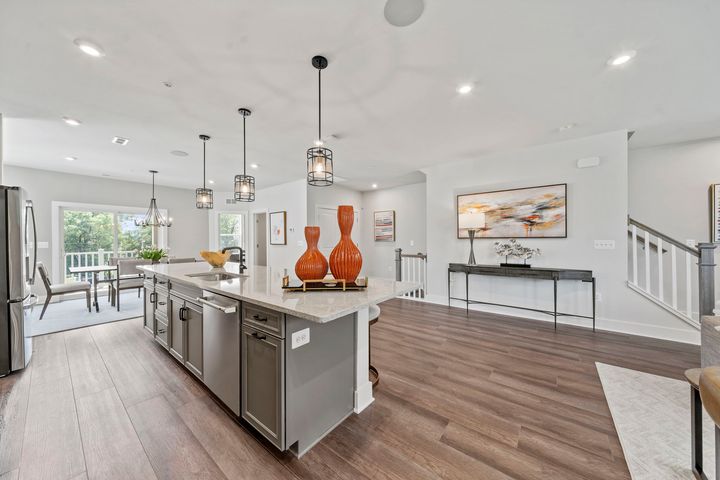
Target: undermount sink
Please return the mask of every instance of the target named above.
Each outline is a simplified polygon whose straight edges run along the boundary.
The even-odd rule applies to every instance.
[[[220,281],[233,279],[243,277],[247,275],[228,272],[202,272],[204,273],[187,274],[186,276],[200,279],[210,281]]]

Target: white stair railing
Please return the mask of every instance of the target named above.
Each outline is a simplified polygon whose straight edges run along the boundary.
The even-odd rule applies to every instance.
[[[422,253],[412,254],[403,254],[401,248],[395,249],[396,281],[405,281],[419,283],[421,287],[404,295],[409,298],[424,299],[426,294],[427,278],[427,255]]]
[[[69,279],[73,281],[90,281],[92,277],[92,273],[80,273],[74,274],[69,271],[70,267],[87,266],[107,265],[111,257],[116,256],[112,251],[98,250],[99,251],[75,252],[66,252],[64,257],[65,263],[65,280]],[[137,255],[137,251],[121,251],[117,252],[117,257],[124,258],[133,257]]]
[[[699,328],[702,315],[712,315],[715,301],[714,282],[714,253],[715,245],[711,243],[699,243],[697,247],[686,245],[656,230],[628,217],[629,252],[628,279],[629,287],[693,326]]]

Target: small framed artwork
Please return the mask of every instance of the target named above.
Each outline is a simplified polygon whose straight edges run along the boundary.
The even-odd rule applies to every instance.
[[[712,184],[709,189],[710,201],[710,241],[714,243],[720,242],[720,184]]]
[[[395,242],[395,210],[387,210],[385,211],[374,211],[374,240],[377,242]]]
[[[550,185],[457,195],[457,239],[469,238],[469,231],[474,229],[477,238],[567,238],[567,184]]]
[[[270,222],[270,245],[286,245],[287,243],[286,211],[280,211],[278,212],[272,212],[269,214]]]

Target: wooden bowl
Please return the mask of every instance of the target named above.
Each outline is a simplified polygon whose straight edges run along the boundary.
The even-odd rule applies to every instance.
[[[212,251],[201,251],[200,256],[206,261],[214,268],[219,268],[223,267],[230,257],[231,255],[230,251],[224,253]]]

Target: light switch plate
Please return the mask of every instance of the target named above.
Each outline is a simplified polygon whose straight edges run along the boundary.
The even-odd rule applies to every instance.
[[[37,244],[37,248],[40,249],[45,249],[49,248],[49,242],[38,241]]]
[[[304,345],[308,344],[310,341],[310,333],[309,328],[305,328],[305,329],[292,333],[291,349],[295,349]]]
[[[595,249],[604,250],[614,250],[615,248],[615,241],[613,240],[595,240],[594,243],[594,247]]]

